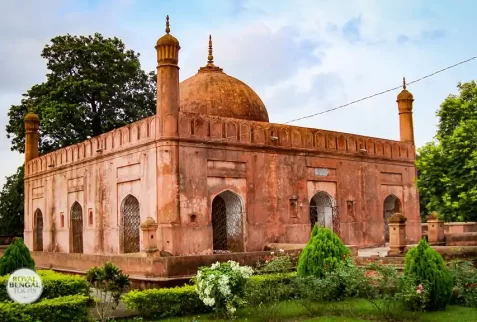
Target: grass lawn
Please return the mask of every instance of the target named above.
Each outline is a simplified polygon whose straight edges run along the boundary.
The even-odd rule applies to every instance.
[[[295,321],[312,322],[349,322],[384,321],[375,307],[365,300],[359,299],[351,299],[341,302],[336,302],[320,304],[313,306],[313,313],[306,309],[303,302],[297,300],[282,302],[275,305],[259,308],[245,308],[237,311],[237,319],[234,321],[250,321],[254,322],[277,321],[284,321],[291,322]],[[456,306],[448,306],[446,311],[417,314],[410,312],[400,312],[401,321],[438,322],[477,322],[477,308],[471,308]],[[203,315],[174,318],[152,321],[175,322],[212,321],[227,321],[220,319],[216,319],[214,315],[210,314]],[[132,322],[137,320],[127,320]]]

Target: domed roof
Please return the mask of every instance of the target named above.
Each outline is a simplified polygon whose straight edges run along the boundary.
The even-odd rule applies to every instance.
[[[26,114],[24,118],[25,121],[40,121],[39,116],[32,112],[30,112]]]
[[[200,68],[197,74],[187,79],[180,83],[180,111],[195,113],[206,115],[240,119],[265,122],[269,122],[268,113],[264,104],[258,95],[247,85],[241,81],[224,73],[222,69],[213,64],[212,47],[211,37],[209,37],[209,51],[208,64],[204,67]]]

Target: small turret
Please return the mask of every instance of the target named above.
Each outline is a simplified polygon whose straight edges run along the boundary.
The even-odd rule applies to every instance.
[[[39,156],[39,130],[40,120],[38,116],[34,113],[31,112],[26,115],[24,119],[25,133],[25,164],[31,160]]]
[[[399,115],[400,127],[400,139],[402,142],[406,142],[414,144],[414,138],[413,119],[412,115],[413,103],[414,99],[412,94],[406,89],[406,82],[403,76],[403,90],[398,94],[397,99]]]

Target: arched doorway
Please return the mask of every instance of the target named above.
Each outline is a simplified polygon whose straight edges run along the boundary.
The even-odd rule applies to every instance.
[[[36,251],[43,251],[43,220],[42,213],[40,209],[37,209],[34,214],[34,243],[33,250]]]
[[[327,227],[339,235],[339,219],[336,205],[335,204],[335,200],[327,193],[323,191],[320,191],[311,198],[310,203],[310,222],[312,230],[316,223],[320,227]]]
[[[389,243],[389,225],[388,221],[391,216],[395,213],[401,213],[401,202],[395,195],[391,194],[385,198],[384,203],[384,211],[383,215],[384,221],[384,239],[385,243]]]
[[[140,252],[140,207],[138,199],[131,195],[127,195],[123,200],[121,204],[120,213],[120,236],[122,247],[123,253],[135,253]]]
[[[212,217],[213,239],[213,249],[215,253],[226,252],[240,252],[244,251],[243,239],[242,204],[240,197],[236,194],[230,191],[224,191],[215,197],[212,202]]]
[[[77,202],[74,202],[71,208],[71,214],[70,212],[71,222],[72,246],[72,253],[83,253],[83,213],[81,205]]]

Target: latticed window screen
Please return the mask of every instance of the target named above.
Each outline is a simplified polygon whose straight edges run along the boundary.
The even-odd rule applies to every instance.
[[[139,201],[133,195],[129,195],[123,199],[121,206],[121,221],[120,225],[123,253],[135,253],[140,251],[140,210]]]
[[[225,191],[214,198],[212,205],[212,216],[213,238],[213,248],[215,253],[228,252],[240,252],[244,251],[243,239],[242,206],[241,199],[236,194],[229,191]]]
[[[40,209],[37,209],[34,214],[34,250],[37,251],[43,251],[43,220],[42,213]]]
[[[391,216],[395,213],[401,211],[401,205],[400,201],[397,197],[393,195],[390,195],[385,199],[384,204],[384,233],[385,243],[389,242],[389,225],[388,221]]]
[[[81,205],[76,201],[71,208],[71,222],[72,244],[72,253],[83,253],[83,213]]]
[[[327,227],[333,230],[336,234],[340,235],[340,222],[339,218],[338,207],[334,205],[334,199],[325,192],[319,192],[311,199],[310,204],[310,222],[312,230],[316,223],[319,227]]]

